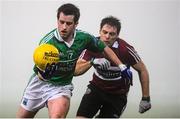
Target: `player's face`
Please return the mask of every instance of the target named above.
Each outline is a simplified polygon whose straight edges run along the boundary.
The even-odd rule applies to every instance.
[[[107,24],[105,24],[100,30],[100,38],[103,42],[104,41],[105,44],[109,46],[111,46],[114,42],[118,36],[117,32],[117,28]]]
[[[68,38],[72,37],[73,34],[76,27],[77,27],[77,23],[74,22],[74,15],[65,15],[62,11],[59,16],[59,18],[57,22],[58,22],[58,28],[60,35],[63,39],[63,40],[67,40]]]

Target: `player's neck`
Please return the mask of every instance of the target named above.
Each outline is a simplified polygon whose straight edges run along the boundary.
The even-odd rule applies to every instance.
[[[64,39],[63,40],[68,43],[70,43],[71,42],[73,38],[73,34],[70,35],[70,36]]]

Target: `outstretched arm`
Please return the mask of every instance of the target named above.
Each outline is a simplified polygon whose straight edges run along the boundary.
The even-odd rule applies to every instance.
[[[112,50],[113,49],[110,49],[107,45],[104,49],[104,51],[105,57],[106,57],[113,62],[119,67],[121,71],[123,76],[130,79],[132,78],[132,75],[128,69],[120,60]],[[89,69],[92,65],[91,61],[87,61],[82,59],[78,59],[75,70],[74,76],[82,75],[84,73]],[[104,64],[104,62],[100,62],[103,64]]]
[[[138,72],[138,73],[141,85],[142,91],[142,98],[139,105],[139,111],[140,113],[144,113],[145,112],[151,108],[150,95],[149,78],[149,74],[147,69],[146,68],[145,64],[141,61],[139,62],[132,67]]]
[[[142,97],[149,97],[150,96],[149,91],[149,74],[144,63],[141,61],[139,62],[132,67],[138,72],[138,73],[141,85],[142,91]]]
[[[83,74],[87,71],[89,70],[92,65],[91,61],[87,61],[83,59],[81,59],[79,58],[76,64],[75,73],[74,71],[74,76],[78,76]],[[104,48],[104,53],[107,58],[111,60],[116,64],[118,65],[116,66],[123,65],[122,63],[118,58],[114,52],[107,46]]]

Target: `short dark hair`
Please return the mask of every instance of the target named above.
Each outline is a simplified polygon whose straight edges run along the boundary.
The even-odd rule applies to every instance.
[[[109,25],[117,28],[117,31],[118,35],[121,29],[121,23],[119,19],[113,16],[109,16],[107,17],[106,17],[101,20],[100,29],[102,29],[102,27],[106,24],[108,24]]]
[[[60,13],[61,12],[62,12],[66,15],[74,15],[74,22],[77,22],[78,21],[80,16],[80,12],[79,8],[74,5],[75,4],[68,3],[66,4],[64,4],[58,8],[57,13],[57,19],[59,19]]]

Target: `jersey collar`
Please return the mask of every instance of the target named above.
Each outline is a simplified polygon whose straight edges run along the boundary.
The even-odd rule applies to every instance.
[[[112,46],[114,48],[118,48],[119,45],[117,41],[115,41]]]
[[[69,43],[63,40],[59,33],[57,27],[56,30],[54,32],[55,37],[61,42],[63,42],[69,47],[71,47],[74,42],[74,39],[76,35],[76,30],[75,30],[73,38],[71,42]]]

